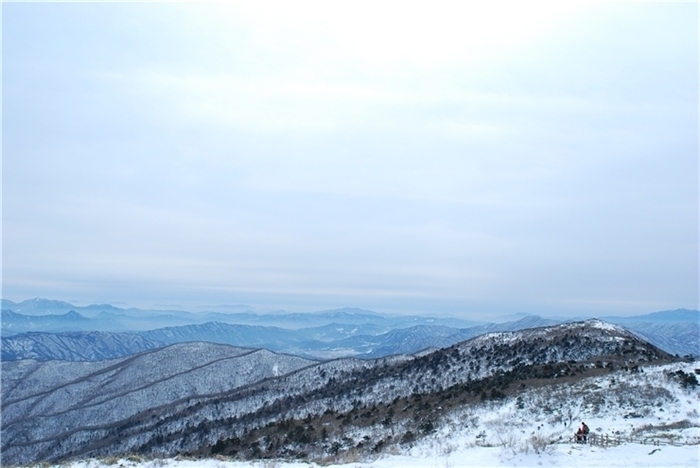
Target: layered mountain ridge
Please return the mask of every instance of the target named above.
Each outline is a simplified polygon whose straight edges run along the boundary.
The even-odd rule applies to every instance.
[[[381,316],[363,314],[351,315],[354,321],[361,317],[374,322],[360,323],[345,323],[333,322],[320,326],[292,329],[269,326],[211,322],[159,328],[153,330],[117,333],[105,331],[28,332],[2,337],[1,350],[3,360],[29,359],[44,360],[60,359],[77,361],[111,359],[172,344],[193,341],[205,341],[247,347],[262,347],[273,351],[293,354],[313,359],[329,359],[352,356],[366,358],[374,358],[396,354],[412,354],[428,348],[442,348],[485,333],[500,331],[512,331],[555,324],[560,322],[530,315],[512,322],[484,324],[463,328],[454,328],[441,323],[433,324],[421,324],[391,329],[382,323]],[[700,323],[684,320],[692,317],[688,311],[680,311],[681,320],[673,321],[669,313],[653,317],[656,321],[644,321],[644,315],[625,322],[623,326],[671,354],[684,355],[700,355]],[[52,327],[61,330],[69,328],[67,317],[78,313],[46,316],[26,316],[3,310],[3,325],[10,323],[25,323],[42,324],[49,320],[58,320],[62,324]],[[332,317],[337,320],[349,315],[332,313]],[[84,318],[76,318],[80,326],[84,326]]]

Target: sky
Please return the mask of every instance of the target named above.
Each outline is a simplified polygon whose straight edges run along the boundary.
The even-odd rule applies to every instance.
[[[698,7],[697,3],[375,2],[260,2],[227,3],[2,3],[2,296],[17,301],[40,296],[82,304],[104,302],[122,306],[308,311],[358,306],[380,312],[471,317],[521,312],[564,316],[627,315],[679,308],[698,308]]]

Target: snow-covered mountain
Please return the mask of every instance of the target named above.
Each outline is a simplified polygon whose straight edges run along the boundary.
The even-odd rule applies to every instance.
[[[377,440],[411,441],[431,432],[449,415],[483,401],[514,397],[530,388],[542,388],[564,382],[573,383],[587,377],[637,371],[641,365],[667,361],[672,357],[620,327],[596,320],[521,331],[488,334],[437,351],[372,360],[345,359],[316,363],[290,356],[200,343],[181,344],[113,361],[75,363],[23,361],[3,362],[2,454],[4,464],[134,452],[171,455],[182,453],[236,453],[249,458],[264,454],[293,457],[318,449],[330,454],[355,449],[380,450]],[[373,444],[347,438],[347,434],[370,430],[377,434]]]
[[[681,356],[700,356],[700,324],[691,322],[669,323],[632,322],[623,325],[642,338],[671,353]]]
[[[584,378],[576,382],[556,383],[546,387],[532,388],[500,400],[489,400],[464,406],[439,420],[433,432],[411,441],[375,433],[372,428],[350,428],[344,433],[345,445],[356,443],[355,449],[346,451],[340,448],[336,454],[327,455],[321,449],[330,442],[319,442],[317,452],[310,451],[305,459],[254,459],[245,462],[236,454],[195,455],[172,458],[155,458],[133,453],[116,456],[63,461],[54,465],[42,464],[48,468],[108,468],[118,466],[126,468],[321,468],[416,468],[441,467],[457,468],[490,467],[582,466],[601,468],[655,467],[680,468],[699,466],[700,420],[697,409],[700,395],[698,387],[684,386],[678,378],[679,374],[694,374],[697,362],[678,362],[673,364],[644,367],[644,373],[617,372]],[[570,439],[580,420],[586,421],[600,440],[609,440],[610,444],[577,444]],[[378,451],[357,449],[357,445],[375,446],[384,443]]]
[[[122,423],[136,415],[204,395],[210,396],[274,378],[311,365],[316,362],[293,356],[275,354],[269,351],[248,349],[200,342],[179,344],[117,360],[93,362],[76,362],[60,361],[38,362],[30,360],[2,362],[2,409],[3,461],[10,460],[15,450],[21,447],[33,446],[36,441],[95,425],[100,426]]]
[[[164,346],[168,344],[147,338],[137,333],[114,333],[97,331],[85,332],[47,333],[33,332],[2,338],[2,361],[9,361],[25,359],[31,359],[39,361],[54,360],[79,361],[97,361],[117,358]]]

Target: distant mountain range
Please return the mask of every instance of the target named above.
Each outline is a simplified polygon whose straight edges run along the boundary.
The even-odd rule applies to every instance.
[[[45,315],[29,316],[5,310],[2,316],[3,330],[44,329],[54,332],[25,332],[2,337],[1,354],[3,360],[15,360],[19,359],[91,361],[117,358],[146,350],[184,342],[204,341],[251,348],[263,348],[276,352],[291,354],[313,359],[330,359],[344,357],[374,358],[398,354],[413,354],[426,349],[439,349],[487,333],[505,331],[514,331],[553,325],[561,322],[529,315],[513,322],[484,324],[469,327],[457,328],[440,324],[432,325],[422,324],[394,329],[386,323],[394,320],[375,313],[356,312],[351,314],[346,310],[318,312],[314,321],[343,320],[351,323],[336,322],[314,327],[287,329],[281,327],[213,322],[165,327],[144,331],[120,332],[94,331],[68,331],[90,327],[91,320],[72,310],[60,315]],[[700,326],[697,321],[689,321],[698,315],[697,311],[680,310],[657,313],[625,319],[622,325],[646,340],[672,354],[684,355],[700,355]],[[420,317],[413,317],[411,322],[421,322]],[[355,323],[361,319],[366,322]]]
[[[651,323],[656,323],[660,324],[665,323],[700,322],[700,311],[696,310],[682,309],[677,309],[675,310],[660,311],[644,315],[642,315],[623,317],[615,316],[601,317],[601,320],[619,324],[640,322]]]
[[[443,326],[419,325],[381,333],[382,329],[370,324],[364,325],[331,324],[324,326],[292,330],[275,327],[229,324],[217,322],[162,328],[148,331],[115,333],[98,331],[62,332],[58,333],[38,332],[29,332],[2,338],[2,360],[33,359],[42,361],[58,359],[63,360],[86,361],[118,358],[146,350],[178,343],[202,341],[252,348],[260,348],[317,359],[329,359],[352,356],[370,358],[399,354],[410,354],[429,348],[442,348],[487,332],[500,331],[511,331],[554,324],[554,322],[533,317],[529,317],[520,321],[502,324],[492,324],[460,329]]]
[[[3,314],[8,310],[26,317],[44,317],[40,320],[20,319],[10,314],[2,320],[2,336],[30,331],[90,331],[94,330],[115,332],[128,331],[144,331],[163,327],[217,322],[246,325],[274,326],[289,329],[319,327],[335,323],[350,325],[375,325],[382,333],[397,328],[406,328],[417,325],[441,325],[457,328],[471,327],[484,322],[480,322],[448,317],[427,317],[411,315],[387,315],[357,308],[345,308],[308,313],[283,313],[257,314],[252,312],[236,313],[204,312],[200,313],[172,310],[121,309],[108,304],[81,306],[76,306],[66,302],[38,298],[16,303],[3,298],[2,303]],[[67,313],[78,313],[81,320],[70,320],[78,317],[73,314],[67,317]],[[69,325],[74,328],[66,329]]]
[[[327,310],[309,314],[293,313],[258,314],[251,312],[225,314],[216,312],[198,313],[170,310],[122,309],[105,303],[80,307],[66,302],[38,298],[17,303],[3,299],[1,360],[29,359],[91,361],[116,358],[176,343],[203,341],[253,348],[260,348],[316,359],[328,359],[351,356],[373,358],[398,354],[412,354],[426,349],[441,348],[490,332],[520,330],[557,324],[563,321],[522,314],[513,315],[514,320],[501,323],[483,323],[453,318],[384,315],[371,311],[354,308]],[[629,317],[605,317],[606,321],[619,324],[671,354],[700,356],[700,311],[680,309]]]

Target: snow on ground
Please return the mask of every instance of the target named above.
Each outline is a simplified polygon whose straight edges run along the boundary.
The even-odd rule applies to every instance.
[[[513,454],[499,447],[475,447],[456,450],[448,454],[440,453],[426,454],[422,456],[388,455],[375,460],[336,465],[323,465],[327,468],[437,468],[534,467],[652,467],[699,467],[699,449],[698,445],[684,446],[664,446],[656,447],[638,444],[628,444],[605,449],[586,445],[557,444],[547,453]],[[249,462],[234,462],[216,459],[194,460],[182,460],[166,459],[135,463],[126,460],[112,461],[109,465],[104,462],[92,460],[62,465],[62,468],[262,468],[320,468],[316,463],[267,461]]]

